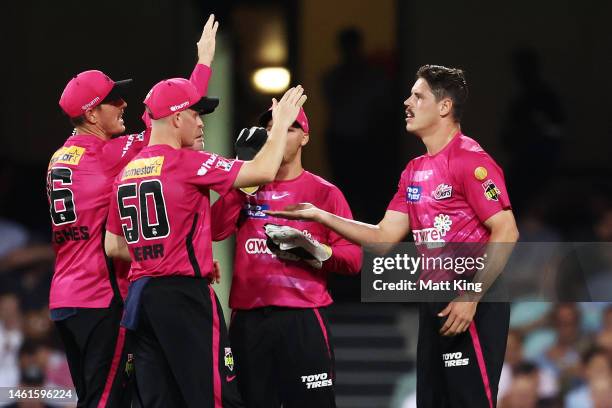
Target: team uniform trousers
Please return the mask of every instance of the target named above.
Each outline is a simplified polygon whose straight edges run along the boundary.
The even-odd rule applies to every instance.
[[[221,306],[207,279],[179,276],[150,278],[142,291],[138,314],[138,322],[134,335],[135,389],[134,406],[148,408],[214,408],[243,407],[239,394],[233,359]]]
[[[126,330],[120,326],[123,308],[122,301],[114,299],[109,308],[74,308],[71,316],[54,322],[64,345],[71,375],[78,398],[77,407],[85,407],[89,408],[100,407],[129,407],[131,402],[130,370],[127,363],[129,356],[130,340]]]
[[[324,408],[335,407],[334,387],[335,383],[334,356],[331,335],[324,308],[293,308],[269,306],[247,310],[235,310],[230,325],[230,338],[235,357],[240,390],[247,407],[252,408],[299,408]]]
[[[449,304],[437,302],[419,303],[419,329],[417,359],[417,408],[496,408],[498,387],[505,353],[509,325],[510,307],[508,303],[496,302],[479,302],[476,313],[467,331],[452,337],[445,337],[438,333],[447,318],[436,316]]]

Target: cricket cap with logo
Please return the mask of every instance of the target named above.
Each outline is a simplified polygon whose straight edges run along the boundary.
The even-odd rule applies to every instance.
[[[71,119],[82,115],[88,110],[108,101],[112,101],[124,98],[126,88],[132,83],[132,79],[128,79],[119,81],[114,81],[101,71],[97,70],[89,70],[80,73],[73,77],[68,83],[64,89],[60,98],[59,104],[62,109]]]
[[[188,109],[194,110],[201,115],[211,113],[215,110],[219,103],[219,99],[211,97],[201,97],[196,87],[189,80],[182,78],[171,78],[159,82],[150,90],[145,99],[144,102],[152,119],[157,120]]]
[[[305,133],[309,133],[309,125],[308,120],[303,107],[300,107],[298,114],[293,126],[297,125],[297,127],[301,128]],[[272,117],[272,105],[269,109],[261,114],[258,122],[260,126],[265,128],[268,124]]]

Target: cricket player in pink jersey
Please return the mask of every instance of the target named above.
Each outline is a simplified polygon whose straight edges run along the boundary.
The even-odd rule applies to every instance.
[[[49,308],[65,347],[72,378],[78,397],[78,407],[129,406],[131,398],[125,393],[127,381],[124,368],[127,357],[125,332],[120,327],[124,299],[127,293],[127,277],[128,263],[111,262],[104,252],[105,226],[113,180],[122,169],[149,140],[150,128],[141,133],[112,138],[126,131],[122,117],[126,106],[124,89],[132,80],[114,82],[101,71],[93,70],[80,73],[70,80],[60,97],[60,105],[75,128],[74,134],[51,157],[47,175],[47,190],[50,208],[56,262],[51,287]],[[201,95],[206,94],[215,48],[215,36],[217,25],[212,15],[205,25],[198,47],[199,59],[190,79]]]
[[[144,101],[153,123],[150,144],[130,161],[115,181],[108,222],[105,247],[109,255],[131,259],[130,284],[123,325],[134,331],[134,354],[137,403],[144,407],[232,407],[243,406],[238,391],[233,357],[220,305],[209,283],[214,275],[211,232],[210,189],[224,195],[234,188],[265,184],[273,180],[281,162],[287,138],[287,130],[294,121],[306,98],[301,87],[291,88],[274,106],[275,125],[259,155],[249,161],[226,159],[216,154],[181,148],[193,146],[195,139],[202,136],[203,123],[198,114],[211,113],[219,101],[200,97],[194,86],[185,79],[176,78],[163,81],[154,86]]]
[[[291,221],[268,216],[263,210],[282,209],[294,202],[310,202],[331,213],[352,219],[350,208],[338,187],[303,169],[301,158],[302,148],[308,143],[310,135],[308,120],[302,108],[296,120],[290,128],[282,163],[274,181],[249,194],[239,190],[233,190],[218,200],[212,207],[212,240],[222,240],[235,233],[236,245],[230,303],[233,313],[230,329],[230,339],[235,360],[241,394],[247,406],[257,408],[335,407],[334,386],[335,379],[333,345],[324,309],[333,302],[326,285],[329,273],[357,274],[361,266],[361,248],[320,224],[312,221]],[[267,131],[262,128],[243,129],[236,143],[237,158],[248,158],[257,152],[257,145],[265,141]],[[274,125],[270,109],[260,117],[260,124],[270,131]],[[282,250],[290,242],[293,251]]]
[[[421,139],[427,150],[426,154],[410,161],[401,175],[397,192],[391,201],[384,217],[376,226],[343,218],[306,203],[292,206],[283,211],[269,214],[291,218],[315,220],[352,241],[361,244],[400,242],[411,230],[419,252],[426,252],[425,248],[443,246],[447,243],[482,243],[487,246],[489,260],[484,268],[471,277],[473,282],[482,284],[486,292],[507,261],[512,245],[490,245],[494,243],[514,243],[519,237],[501,169],[477,142],[461,133],[460,121],[468,93],[463,70],[427,64],[419,69],[410,96],[404,103],[406,107],[406,129]],[[449,407],[491,408],[496,406],[497,391],[504,356],[509,320],[509,305],[505,303],[479,302],[483,293],[464,292],[450,303],[420,303],[420,311],[417,368],[417,404],[418,408]]]

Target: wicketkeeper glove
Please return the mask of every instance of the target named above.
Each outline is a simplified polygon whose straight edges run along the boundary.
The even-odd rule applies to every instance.
[[[234,146],[238,160],[252,160],[263,146],[267,140],[268,136],[266,129],[261,127],[253,127],[249,128],[245,128],[241,131],[236,140]],[[258,185],[253,187],[246,187],[239,189],[247,194],[253,194],[259,189]]]
[[[268,136],[266,129],[261,127],[243,128],[236,140],[234,145],[236,153],[238,159],[243,160],[252,160],[263,146],[267,140]]]
[[[296,261],[302,260],[311,266],[318,269],[322,268],[322,263],[330,258],[332,254],[332,250],[329,246],[320,243],[316,240],[306,231],[300,231],[291,227],[272,224],[267,224],[263,227],[268,238],[267,243],[269,250],[282,259]]]

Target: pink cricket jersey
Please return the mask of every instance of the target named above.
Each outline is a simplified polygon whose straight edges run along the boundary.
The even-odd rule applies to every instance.
[[[146,147],[128,163],[116,179],[113,188],[107,225],[107,230],[126,239],[132,260],[132,265],[128,279],[134,281],[144,276],[155,277],[177,275],[207,278],[213,272],[212,245],[210,223],[210,189],[224,195],[231,189],[241,167],[242,161],[228,159],[206,152],[198,152],[188,149],[175,149],[167,145],[160,144]]]
[[[388,209],[405,213],[409,216],[410,226],[417,249],[423,253],[428,249],[441,248],[448,242],[469,242],[484,243],[488,242],[490,233],[483,223],[499,211],[512,208],[506,188],[503,172],[493,159],[475,141],[459,132],[441,151],[434,155],[425,154],[410,161],[401,175],[397,192],[389,204]]]
[[[55,270],[51,285],[49,309],[68,307],[104,308],[109,306],[115,290],[125,298],[127,291],[127,273],[129,265],[120,261],[112,262],[116,268],[108,268],[104,249],[103,236],[113,181],[122,168],[148,143],[150,131],[148,118],[144,115],[147,130],[141,133],[118,137],[106,142],[92,135],[73,135],[52,155],[47,174],[47,189],[52,225],[52,242],[56,253]],[[197,64],[190,78],[202,94],[206,94],[211,71],[208,66]]]
[[[249,309],[266,306],[306,308],[326,306],[333,302],[327,288],[327,279],[330,272],[356,274],[360,271],[362,254],[360,247],[347,241],[337,234],[316,222],[286,220],[266,215],[263,210],[280,210],[291,204],[309,202],[325,210],[343,217],[352,218],[350,209],[343,195],[337,187],[314,174],[305,171],[293,180],[276,181],[262,187],[252,196],[235,190],[222,197],[213,205],[212,212],[213,240],[221,240],[236,232],[236,247],[234,263],[234,272],[230,296],[230,307],[236,309]],[[264,227],[267,223],[290,226],[302,231],[308,231],[317,241],[329,245],[333,251],[332,257],[323,263],[323,269],[315,269],[302,262],[283,261],[274,256],[267,247]]]
[[[104,308],[109,306],[114,290],[125,296],[127,287],[125,275],[116,276],[114,268],[109,268],[104,250],[104,226],[108,211],[108,200],[115,176],[147,141],[148,136],[144,133],[120,137],[106,142],[93,135],[72,135],[51,158],[47,175],[47,188],[52,224],[52,241],[56,254],[55,268],[50,291],[50,308],[71,307]]]

